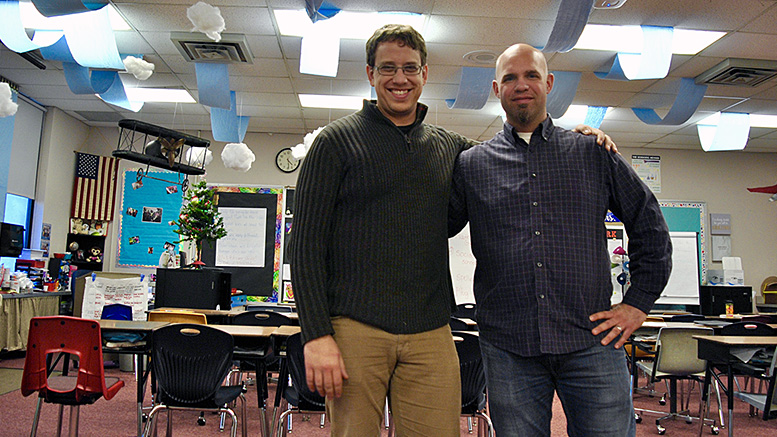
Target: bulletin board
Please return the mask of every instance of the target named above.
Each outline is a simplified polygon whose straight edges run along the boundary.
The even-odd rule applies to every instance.
[[[697,256],[698,270],[697,274],[701,284],[706,276],[707,269],[706,256],[707,228],[705,221],[706,219],[706,202],[660,201],[659,204],[668,226],[670,232],[694,232],[698,234],[697,243],[697,247],[698,251]]]
[[[178,173],[162,171],[158,172],[147,172],[141,183],[137,183],[137,174],[135,170],[126,170],[123,176],[123,193],[121,205],[117,263],[118,267],[157,267],[166,242],[178,241],[180,237],[173,230],[178,228],[169,222],[178,219],[183,200],[183,196],[179,186],[169,181],[177,180]]]
[[[210,245],[204,241],[202,249],[202,261],[208,266],[214,266],[232,274],[231,287],[242,290],[250,299],[265,298],[270,301],[277,301],[280,288],[280,260],[281,244],[283,187],[269,188],[226,186],[211,186],[217,191],[215,202],[224,220],[227,236]]]

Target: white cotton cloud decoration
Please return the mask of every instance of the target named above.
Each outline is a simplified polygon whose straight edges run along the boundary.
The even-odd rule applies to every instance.
[[[221,32],[225,30],[225,22],[220,12],[219,8],[210,5],[201,1],[193,5],[187,9],[187,16],[194,26],[193,31],[198,31],[203,33],[216,42],[221,41]]]
[[[127,56],[123,61],[126,71],[134,76],[137,80],[146,80],[154,73],[155,65],[142,59],[132,56]]]
[[[221,155],[222,160],[226,168],[246,172],[250,169],[253,161],[255,161],[255,154],[250,150],[246,144],[242,143],[229,143],[225,145]]]
[[[0,117],[5,117],[14,115],[17,111],[19,105],[12,101],[12,94],[11,89],[9,83],[0,83]]]
[[[323,127],[320,127],[310,133],[306,134],[303,139],[303,143],[298,144],[291,148],[293,157],[298,160],[303,159],[306,155],[316,137],[323,129]]]
[[[188,165],[195,167],[199,167],[206,166],[212,162],[213,156],[212,152],[209,149],[201,147],[189,147],[186,153],[185,158]]]

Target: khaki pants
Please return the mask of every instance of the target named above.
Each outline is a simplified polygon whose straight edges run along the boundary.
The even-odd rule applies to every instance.
[[[336,399],[327,398],[327,408],[332,426],[332,436],[338,437],[345,436],[360,437],[380,435],[383,412],[386,396],[389,391],[391,410],[397,437],[460,436],[460,420],[461,402],[459,361],[448,325],[431,331],[407,335],[395,335],[345,317],[336,317],[331,320],[335,331],[334,337],[341,351],[350,380],[345,381],[342,396]]]

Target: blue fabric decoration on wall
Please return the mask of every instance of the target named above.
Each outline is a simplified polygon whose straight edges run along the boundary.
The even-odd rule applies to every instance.
[[[216,108],[211,108],[211,123],[213,136],[216,141],[221,141],[231,143],[241,143],[245,136],[250,118],[247,116],[237,116],[236,93],[230,90],[231,109],[227,110]]]
[[[92,1],[74,0],[32,0],[32,2],[40,13],[46,17],[50,17],[91,11],[100,9],[107,5],[108,1],[102,1],[96,0]]]
[[[462,67],[461,71],[459,88],[455,99],[445,99],[447,106],[452,109],[481,109],[487,101],[492,89],[492,81],[494,80],[495,72],[494,68],[476,67]]]
[[[593,8],[594,0],[562,0],[558,10],[554,26],[546,44],[542,51],[547,53],[552,52],[568,52],[575,46],[588,20],[590,14]]]
[[[574,97],[581,78],[581,72],[553,71],[554,79],[553,87],[547,98],[547,110],[553,118],[558,118],[562,117],[570,105]]]
[[[137,189],[133,189],[133,184],[136,180],[136,171],[130,170],[124,172],[124,181],[117,261],[117,266],[128,267],[158,267],[160,256],[164,251],[164,243],[178,241],[180,237],[173,231],[177,226],[171,226],[169,222],[178,218],[183,201],[183,195],[178,186],[166,181],[148,178],[142,178],[143,185]],[[161,179],[173,180],[181,175],[174,172],[149,172],[148,175]],[[175,187],[176,191],[170,194],[168,187]],[[134,210],[134,214],[128,213]]]
[[[5,201],[6,197],[9,173],[12,149],[13,135],[15,120],[15,115],[12,116],[0,117],[0,218],[4,217]],[[11,99],[15,104],[18,100],[18,93],[12,89],[11,92]]]
[[[680,125],[689,120],[698,107],[707,89],[707,85],[696,85],[694,79],[688,78],[682,78],[679,91],[672,106],[666,115],[662,120],[657,114],[654,109],[644,108],[632,108],[632,110],[637,117],[646,124],[657,125]]]
[[[213,108],[230,109],[230,101],[229,78],[228,65],[219,63],[195,63],[195,67],[199,98],[199,103]]]

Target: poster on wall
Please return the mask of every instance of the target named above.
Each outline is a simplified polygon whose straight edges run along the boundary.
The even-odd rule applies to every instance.
[[[183,196],[177,185],[171,182],[177,178],[179,174],[172,172],[148,172],[141,182],[137,181],[135,170],[128,170],[124,173],[117,261],[117,267],[157,267],[160,261],[160,257],[171,244],[180,238],[173,230],[178,228],[170,223],[177,219],[183,202]]]
[[[650,188],[653,193],[661,193],[661,167],[660,156],[642,155],[632,155],[632,166],[642,181]]]

